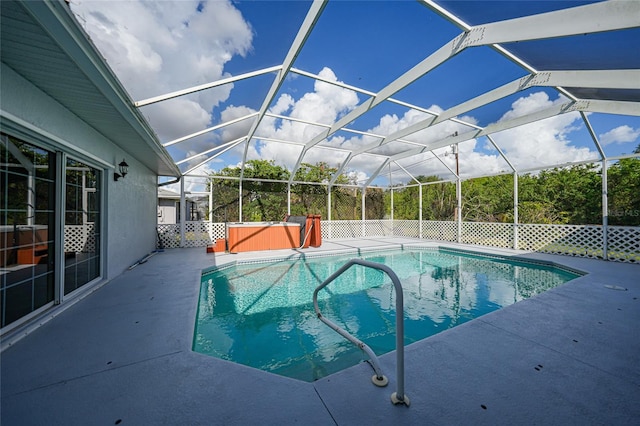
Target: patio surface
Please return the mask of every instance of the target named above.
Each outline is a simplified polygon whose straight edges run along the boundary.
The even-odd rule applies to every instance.
[[[406,347],[405,390],[411,401],[411,407],[391,405],[390,396],[395,390],[395,352],[379,357],[390,382],[387,388],[377,388],[371,384],[371,367],[361,364],[311,383],[297,381],[190,351],[202,269],[240,259],[292,254],[292,250],[236,254],[206,254],[204,248],[165,250],[92,292],[1,352],[1,425],[344,425],[499,425],[549,424],[570,425],[637,425],[640,413],[640,266],[564,256],[555,256],[500,249],[482,249],[490,252],[551,261],[585,271],[586,275],[540,295],[502,309]],[[426,241],[391,237],[324,241],[321,248],[301,250],[306,253],[422,243]],[[478,246],[432,243],[437,246],[460,247],[480,251]],[[620,286],[627,290],[616,290],[605,286]]]

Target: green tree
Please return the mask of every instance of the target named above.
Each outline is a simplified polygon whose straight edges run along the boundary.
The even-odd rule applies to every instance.
[[[380,188],[370,188],[372,187],[366,189],[365,198],[366,211],[365,212],[365,219],[370,220],[379,220],[384,219],[386,213],[385,200],[385,191]]]
[[[547,191],[541,191],[538,176],[529,174],[518,177],[518,219],[519,223],[532,224],[543,224],[564,223],[560,214],[551,200],[547,198]]]
[[[239,220],[239,180],[230,178],[239,178],[240,174],[240,169],[236,167],[226,167],[219,171],[211,173],[207,185],[207,192],[212,191],[213,195],[213,201],[210,207],[211,220],[215,222],[234,222]]]
[[[419,188],[413,185],[412,187],[394,188],[394,219],[399,220],[417,220],[419,217]]]
[[[497,176],[485,177],[467,180],[462,182],[462,204],[463,220],[467,221],[482,222],[508,222],[513,221],[513,175],[499,175]]]
[[[289,176],[289,172],[272,161],[262,160],[250,160],[245,163],[244,178],[242,183],[243,197],[243,219],[251,221],[268,221],[281,220],[286,212],[287,183]],[[240,178],[241,169],[237,167],[226,167],[218,172],[210,174],[209,185],[213,187],[214,201],[212,207],[213,220],[239,221],[238,210],[239,199],[238,195],[239,183],[237,179],[223,179],[226,178]]]
[[[245,163],[243,186],[243,219],[251,221],[281,221],[287,212],[287,192],[288,180],[290,175],[288,171],[282,167],[275,164],[273,160],[250,160]]]
[[[290,172],[272,161],[262,160],[251,160],[246,162],[242,184],[243,202],[243,220],[252,221],[273,221],[282,220],[287,211],[287,191]],[[337,172],[336,168],[329,167],[327,163],[321,162],[314,165],[303,163],[296,173],[291,189],[291,213],[295,215],[314,214],[327,215],[327,186]],[[212,220],[217,221],[239,221],[239,178],[242,170],[237,167],[226,167],[211,174],[206,188],[213,190]],[[354,202],[354,189],[336,186],[332,190],[333,204],[349,204],[353,209],[349,208],[348,219],[352,219],[355,214],[359,214],[360,204]],[[336,177],[334,184],[338,185],[350,183],[349,178],[342,174]]]
[[[562,223],[579,224],[596,224],[601,223],[601,177],[595,164],[579,165],[566,168],[556,168],[541,172],[539,176],[539,189],[554,206]]]
[[[609,211],[608,223],[612,225],[632,226],[636,226],[640,225],[640,158],[628,158],[620,160],[609,168],[608,173],[608,189]],[[633,152],[640,154],[640,144]]]
[[[317,184],[294,183],[291,188],[291,215],[319,214],[325,218],[327,215],[327,184],[338,169],[330,167],[327,163],[321,162],[314,165],[303,162],[295,174],[294,181],[299,182],[319,183]]]
[[[431,220],[450,221],[454,220],[456,204],[456,190],[455,183],[447,182],[433,183],[435,184],[424,185],[422,193],[423,197],[423,220]],[[428,176],[426,177],[418,177],[417,179],[422,182],[435,182],[440,179],[436,176]]]

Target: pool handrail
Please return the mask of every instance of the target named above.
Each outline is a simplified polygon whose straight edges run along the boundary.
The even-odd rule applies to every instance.
[[[386,265],[361,259],[354,258],[346,263],[316,288],[313,294],[313,302],[315,311],[318,318],[339,334],[356,345],[368,355],[375,373],[372,379],[373,383],[378,386],[387,386],[388,380],[382,373],[377,357],[370,347],[322,315],[320,311],[317,298],[318,292],[329,284],[353,265],[359,265],[379,270],[387,274],[391,279],[394,285],[396,293],[396,345],[397,391],[391,395],[391,400],[394,405],[401,404],[410,405],[410,401],[404,392],[404,324],[403,301],[403,292],[401,284],[397,276],[390,267]]]

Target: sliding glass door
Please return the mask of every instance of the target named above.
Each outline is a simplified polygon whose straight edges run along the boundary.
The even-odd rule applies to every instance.
[[[0,261],[1,265],[0,302],[1,328],[54,301],[55,253],[55,218],[56,154],[3,134],[0,146],[0,189]]]
[[[100,183],[101,172],[79,161],[67,157],[65,172],[64,248],[64,295],[73,291],[96,278],[100,275]]]
[[[64,301],[65,297],[86,284],[101,276],[101,191],[102,171],[61,152],[54,152],[5,134],[0,135],[0,330],[5,331],[12,328],[24,318],[47,305]]]

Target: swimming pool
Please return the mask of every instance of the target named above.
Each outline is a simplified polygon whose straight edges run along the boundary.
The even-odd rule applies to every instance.
[[[387,265],[398,275],[403,287],[404,301],[405,345],[409,344],[552,288],[579,276],[577,272],[542,264],[455,250],[415,248],[402,250],[365,252],[357,256],[353,254],[239,264],[203,274],[193,344],[194,351],[301,380],[313,381],[363,361],[366,357],[363,352],[320,321],[315,315],[312,299],[314,289],[349,260],[355,257]],[[325,316],[367,344],[378,356],[395,349],[395,294],[390,279],[380,271],[354,266],[319,293],[319,308]]]

